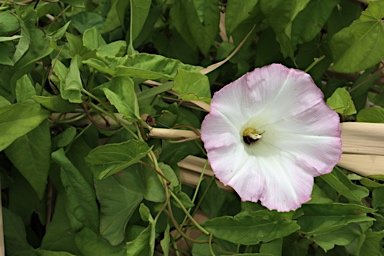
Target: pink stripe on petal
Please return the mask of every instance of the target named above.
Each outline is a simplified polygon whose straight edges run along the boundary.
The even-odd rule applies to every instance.
[[[324,101],[322,101],[307,110],[296,115],[288,116],[286,118],[275,123],[270,124],[274,131],[284,133],[288,132],[298,134],[307,134],[311,135],[328,136],[339,137],[341,133],[340,126],[340,120],[338,114],[327,106]],[[263,128],[268,129],[269,125]]]
[[[210,149],[225,146],[231,145],[239,142],[240,138],[239,132],[230,121],[226,118],[220,113],[214,113],[214,109],[210,114],[206,116],[202,124],[201,131],[201,138],[204,143],[206,149]]]
[[[273,72],[269,73],[269,77],[264,79],[277,90],[274,91],[274,96],[269,98],[262,111],[254,114],[262,116],[258,118],[268,117],[268,123],[273,123],[277,121],[286,119],[289,116],[294,116],[319,103],[319,102],[323,102],[323,95],[320,89],[315,84],[309,75],[301,71],[286,68],[277,64],[265,67],[265,69],[270,68]],[[281,77],[278,76],[283,76],[285,79],[283,83],[280,87],[275,87],[274,83],[281,83]],[[265,90],[269,90],[266,85],[260,87],[259,91]],[[256,79],[255,84],[258,85]],[[286,72],[281,72],[282,69]]]
[[[282,153],[261,158],[254,157],[246,163],[228,183],[239,195],[243,201],[250,201],[257,202],[259,199],[264,206],[271,210],[286,211],[295,210],[304,203],[310,200],[313,184],[313,176],[309,174],[299,166],[297,164],[296,160],[289,155]]]

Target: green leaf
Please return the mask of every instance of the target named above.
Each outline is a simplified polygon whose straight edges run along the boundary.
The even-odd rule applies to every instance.
[[[156,120],[156,122],[160,125],[164,127],[173,127],[177,121],[178,117],[178,115],[173,113],[172,112],[167,110],[163,110],[161,114]]]
[[[38,256],[74,256],[76,255],[66,252],[49,251],[40,249],[36,249],[35,252]]]
[[[69,74],[69,70],[63,63],[58,60],[54,60],[52,64],[55,73],[57,77],[52,76],[51,79],[54,83],[59,85],[59,88],[61,93],[61,97],[64,99],[69,101],[73,103],[80,103],[82,102],[81,97],[81,87],[79,87],[78,80],[80,75],[79,70],[75,70],[76,68],[72,63],[73,63],[77,62],[77,58],[74,58],[71,62],[72,66],[72,70],[76,71],[72,71],[72,74],[70,78],[69,77],[67,81],[72,82],[72,87],[70,87],[66,86],[66,82],[68,74]]]
[[[95,59],[90,59],[83,62],[101,72],[109,74],[113,76],[122,76],[137,77],[145,79],[157,79],[162,78],[169,79],[173,79],[179,69],[184,69],[190,71],[198,71],[202,69],[201,67],[184,64],[178,60],[167,58],[163,56],[144,53],[135,54],[123,57],[111,57],[109,58],[105,57],[101,60]]]
[[[28,50],[32,41],[30,41],[34,39],[35,25],[35,23],[37,19],[37,14],[36,10],[34,10],[30,8],[30,9],[25,10],[25,11],[22,16],[23,18],[24,19],[20,20],[21,30],[21,37],[16,47],[16,49],[15,53],[13,57],[13,62],[16,63],[19,61]]]
[[[168,165],[161,162],[160,161],[159,166],[160,168],[163,172],[165,176],[169,181],[170,183],[169,185],[171,189],[175,187],[179,186],[179,180],[174,170]]]
[[[240,210],[240,200],[234,195],[231,196],[230,192],[224,191],[223,189],[219,188],[215,181],[207,178],[202,181],[200,185],[199,196],[204,198],[200,206],[201,210],[211,218],[227,215],[232,215],[238,213]]]
[[[95,231],[98,231],[99,216],[98,218],[98,208],[96,202],[95,192],[78,170],[66,156],[62,148],[52,153],[52,160],[61,166],[61,179],[66,191],[67,199],[68,197],[67,212],[69,215],[72,227],[74,230],[78,230],[84,227],[88,227]]]
[[[374,232],[371,230],[367,230],[364,234],[364,235],[360,237],[358,244],[358,250],[356,255],[381,255],[382,253],[380,249],[382,248],[381,244],[382,240],[384,237],[384,231]]]
[[[9,11],[5,11],[0,13],[0,24],[2,24],[0,27],[0,35],[3,36],[7,36],[17,31],[20,27],[19,21],[16,16]]]
[[[101,29],[104,23],[104,18],[99,14],[95,12],[80,12],[72,16],[71,21],[71,25],[74,27],[82,34],[88,29],[94,27],[98,29]]]
[[[33,248],[28,243],[25,229],[24,224],[21,218],[13,213],[9,209],[2,207],[3,219],[3,227],[6,252],[6,255],[10,256],[25,255],[33,255]]]
[[[168,82],[158,86],[157,86],[147,90],[143,90],[143,91],[137,93],[137,98],[139,101],[142,100],[152,97],[153,97],[159,94],[167,91],[172,89],[174,85],[172,82]]]
[[[232,254],[232,256],[274,256],[273,254],[267,253],[235,253],[237,254]]]
[[[69,151],[67,147],[67,155],[73,164],[81,173],[90,186],[94,187],[94,178],[90,170],[88,165],[85,161],[85,157],[90,153],[91,147],[96,147],[98,138],[97,128],[93,127],[89,127],[86,131],[82,131],[83,133],[81,137],[78,137],[70,144]],[[90,139],[94,143],[88,143]],[[92,134],[95,132],[97,134]]]
[[[105,21],[101,30],[101,33],[104,33],[109,32],[119,27],[120,25],[124,30],[124,18],[126,11],[126,10],[129,5],[129,1],[125,0],[113,0],[115,1],[111,1],[111,7],[107,15],[107,17]]]
[[[207,244],[209,243],[194,243],[192,249],[192,255],[195,256],[203,256],[212,255],[211,252],[211,248],[215,255],[223,255],[223,252],[234,252],[238,251],[238,245],[219,239],[215,237],[214,241],[216,241],[210,245]],[[203,234],[199,236],[197,240],[202,241],[206,241],[210,238],[207,235]]]
[[[374,73],[375,67],[372,67],[372,68],[365,70],[354,82],[351,86],[351,92],[350,94],[354,103],[355,107],[358,112],[366,107],[368,95],[370,88],[375,84],[377,79],[379,79],[380,75]]]
[[[134,171],[139,173],[143,184],[145,188],[144,198],[148,201],[155,202],[165,202],[166,198],[164,189],[163,185],[155,171],[144,165],[140,164],[137,164],[130,167],[129,167],[128,171]]]
[[[152,0],[130,0],[131,14],[131,42],[133,42],[137,37],[140,33],[146,20],[151,6]]]
[[[10,81],[11,86],[12,90],[14,90],[17,80],[24,75],[29,73],[32,69],[36,68],[36,63],[43,58],[48,55],[54,50],[49,46],[49,41],[41,29],[35,28],[35,19],[31,25],[31,43],[28,49],[15,64],[11,72],[12,75]],[[9,80],[6,82],[9,83]]]
[[[7,99],[1,96],[0,97],[0,108],[6,106],[10,106],[11,104]]]
[[[150,209],[143,203],[141,203],[139,209],[139,213],[141,217],[142,220],[146,222],[153,222],[153,217],[151,216]]]
[[[84,0],[60,0],[64,3],[69,4],[67,5],[72,5],[74,7],[84,8],[85,7],[84,2]]]
[[[240,0],[233,0],[227,2],[225,16],[225,24],[226,28],[227,36],[232,35],[232,34],[241,23],[249,18],[252,10],[255,9],[259,1],[260,0],[250,0],[246,1]]]
[[[326,1],[318,0],[311,0],[307,5],[302,11],[298,13],[292,24],[292,38],[293,44],[300,44],[311,41],[321,30],[331,14],[332,11],[335,7],[341,0],[330,0]],[[312,26],[308,26],[309,23]]]
[[[77,133],[76,128],[74,127],[70,127],[61,132],[60,134],[53,138],[53,144],[54,146],[59,148],[67,146],[72,142],[75,137]]]
[[[22,102],[27,100],[36,95],[36,92],[34,87],[28,76],[29,75],[23,75],[18,81],[17,79],[15,91],[17,102]]]
[[[350,204],[332,203],[334,204],[306,204],[302,206],[303,214],[299,219],[298,217],[298,223],[301,227],[302,231],[306,232],[308,236],[309,235],[323,234],[327,232],[331,232],[335,230],[339,229],[345,226],[350,223],[357,223],[370,221],[375,220],[371,218],[366,216],[366,214],[374,212],[373,209],[358,205]]]
[[[384,110],[383,108],[379,108],[371,107],[372,108],[367,108],[360,111],[359,112],[357,115],[356,120],[359,122],[381,123],[384,123]]]
[[[106,43],[99,31],[96,27],[92,27],[92,28],[86,30],[83,35],[83,39],[82,37],[84,47],[91,51],[96,50],[101,47],[106,45]]]
[[[384,56],[384,48],[380,46],[384,45],[384,37],[382,36],[384,31],[384,24],[381,19],[384,17],[384,2],[379,1],[377,2],[370,2],[367,9],[361,13],[359,19],[354,21],[349,27],[343,29],[334,35],[330,41],[330,45],[334,59],[334,64],[331,68],[337,72],[343,72],[348,73],[357,72],[371,67],[377,64]]]
[[[170,227],[168,223],[164,232],[164,237],[160,242],[161,248],[163,252],[164,256],[169,256],[170,242],[171,242],[170,237]]]
[[[331,38],[335,33],[348,26],[355,20],[360,16],[362,10],[361,6],[356,4],[352,4],[347,0],[341,0],[337,7],[333,11],[327,22],[328,33]]]
[[[220,13],[220,9],[218,8],[217,1],[213,0],[207,0],[205,14],[205,19],[203,23],[200,22],[199,18],[197,13],[193,2],[189,1],[183,0],[183,4],[186,11],[186,22],[197,45],[203,54],[207,55],[219,31]],[[185,27],[185,20],[184,25]]]
[[[257,211],[251,215],[247,212],[243,212],[233,217],[225,216],[212,219],[203,223],[203,227],[212,232],[214,236],[234,243],[238,243],[246,245],[253,245],[262,242],[266,243],[276,239],[284,237],[300,229],[300,226],[296,224],[296,221],[290,221],[282,219],[274,220],[259,216]]]
[[[208,77],[198,72],[192,71],[188,71],[181,69],[179,69],[174,79],[174,85],[173,90],[178,93],[179,93],[181,98],[185,100],[203,100],[209,102],[211,97],[210,92],[210,87]]]
[[[39,198],[42,199],[45,190],[50,164],[50,157],[51,141],[48,121],[45,121],[31,131],[17,139],[4,151],[9,159],[31,185],[36,192]]]
[[[372,193],[372,206],[373,208],[378,210],[381,214],[382,213],[384,212],[384,200],[383,196],[384,192],[384,187],[379,187],[375,189],[374,189]]]
[[[68,21],[66,24],[57,30],[52,32],[48,34],[47,35],[48,38],[54,41],[56,41],[62,38],[65,34],[71,22],[72,21]]]
[[[308,250],[312,241],[303,237],[302,238],[300,232],[296,232],[284,238],[283,243],[283,247],[284,255],[291,256],[307,256],[308,254]]]
[[[209,9],[209,5],[215,1],[207,0],[192,0],[193,3],[200,22],[204,24],[205,20],[207,19],[210,14],[208,11]]]
[[[184,2],[182,1],[177,1],[172,5],[170,7],[170,16],[173,25],[177,31],[181,36],[186,43],[188,44],[191,49],[196,50],[197,46],[190,29],[186,29],[185,22],[185,18],[187,15],[188,10],[184,7]]]
[[[139,120],[140,118],[138,103],[134,89],[134,84],[132,80],[128,77],[113,77],[103,89],[104,92],[107,98],[113,106],[115,106],[118,111],[123,117],[129,121],[133,122]]]
[[[81,94],[83,88],[79,69],[81,62],[81,57],[77,55],[73,58],[72,58],[68,72],[65,78],[65,82],[62,88],[64,92],[68,92],[68,97],[64,97],[63,93],[62,91],[62,96],[64,99],[68,99],[71,103],[82,103]]]
[[[313,236],[313,240],[325,251],[331,250],[332,249],[337,245],[341,246],[345,246],[351,243],[358,237],[362,234],[362,231],[360,226],[356,224],[352,223],[350,224],[345,226],[341,228],[331,232],[319,233]]]
[[[155,221],[149,223],[148,227],[143,230],[133,241],[130,241],[126,243],[126,255],[135,255],[152,256],[154,252],[155,227],[156,223]]]
[[[198,71],[202,69],[202,67],[195,66],[184,64],[178,60],[173,59],[158,55],[142,53],[139,54],[129,55],[122,57],[115,57],[99,56],[99,59],[92,58],[82,62],[101,72],[114,76],[121,76],[136,77],[146,79],[158,79],[162,78],[169,79],[173,79],[180,68],[189,71]]]
[[[100,181],[96,181],[95,185],[97,197],[100,203],[100,234],[113,245],[117,245],[123,241],[125,237],[125,232],[126,226],[133,213],[144,198],[144,193],[145,189],[141,181],[141,178],[138,172],[132,171],[128,171],[121,174],[111,176]]]
[[[68,42],[67,45],[68,46],[70,55],[73,57],[77,55],[79,55],[83,57],[89,53],[89,50],[85,47],[84,47],[82,38],[79,36],[77,36],[67,32],[65,35]],[[53,67],[55,68],[54,64]]]
[[[79,106],[78,104],[74,104],[67,101],[60,97],[60,95],[54,95],[52,96],[32,96],[31,98],[35,100],[36,102],[40,104],[45,108],[52,111],[62,113],[66,113],[75,111]]]
[[[75,255],[81,255],[75,243],[75,233],[76,232],[72,231],[71,224],[66,212],[65,206],[68,202],[67,198],[64,195],[64,193],[59,192],[56,200],[56,204],[54,213],[52,219],[50,223],[47,227],[46,232],[42,240],[41,249],[57,251],[65,251],[71,253]]]
[[[338,113],[346,115],[351,115],[356,113],[356,110],[354,104],[350,95],[348,91],[344,88],[338,88],[327,100],[327,105]]]
[[[289,5],[283,0],[270,1],[268,0],[260,0],[261,9],[267,20],[267,21],[274,31],[280,44],[281,51],[285,57],[289,57],[293,58],[294,53],[294,49],[293,45],[291,41],[291,35],[292,23],[295,18],[301,10],[303,10],[309,1],[310,0],[297,0],[291,1]]]
[[[125,41],[119,40],[121,41],[116,41],[103,46],[99,47],[97,53],[100,56],[117,56],[119,57],[125,55],[126,50],[127,46]]]
[[[281,238],[272,241],[268,243],[263,243],[260,248],[260,253],[270,254],[274,256],[282,255],[282,253],[283,239]]]
[[[12,44],[8,43],[2,43],[4,44],[0,44],[0,64],[9,66],[13,66],[14,64],[12,60],[12,56],[14,51],[14,48]]]
[[[369,195],[369,190],[362,186],[359,186],[351,182],[346,175],[343,174],[338,167],[335,167],[332,172],[326,175],[320,176],[320,178],[324,180],[326,182],[341,195],[346,197],[347,198],[353,203],[359,204],[363,205],[362,204],[361,200]]]
[[[150,149],[146,143],[134,140],[130,140],[122,143],[111,144],[100,146],[90,151],[89,155],[85,159],[90,166],[91,170],[94,174],[100,180],[113,174],[123,170],[129,166],[140,161],[140,159],[144,157],[148,153]]]
[[[93,255],[118,256],[126,256],[125,251],[124,244],[115,246],[110,245],[106,240],[98,236],[96,232],[88,228],[83,228],[76,236],[75,240],[77,246],[81,252],[80,256],[81,255],[89,256]]]
[[[186,193],[182,191],[177,191],[179,192],[175,193],[176,196],[181,202],[186,209],[191,208],[195,205],[194,204],[190,198]],[[181,207],[172,197],[171,201],[176,207],[181,208]]]
[[[25,224],[31,223],[31,218],[32,214],[36,214],[40,222],[44,225],[46,218],[46,208],[45,201],[41,200],[30,184],[28,182],[22,175],[21,173],[14,169],[12,169],[10,175],[12,182],[7,189],[8,191],[7,195],[8,195],[7,199],[8,203],[7,207],[15,214],[21,217]]]
[[[51,114],[47,111],[42,109],[39,105],[35,104],[16,103],[16,104],[0,107],[0,152],[6,148],[13,142],[20,137],[26,134],[35,128],[44,120]]]

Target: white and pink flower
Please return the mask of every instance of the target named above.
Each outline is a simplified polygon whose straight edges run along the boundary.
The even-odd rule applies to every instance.
[[[310,200],[315,176],[329,173],[338,162],[342,153],[340,133],[340,121],[338,115],[325,104],[322,93],[308,74],[302,71],[291,69],[279,64],[273,64],[265,67],[256,69],[224,87],[214,94],[211,103],[211,110],[202,123],[201,136],[207,151],[209,161],[216,176],[223,183],[232,187],[239,195],[243,201],[260,202],[270,210],[286,211],[295,210],[304,203]]]

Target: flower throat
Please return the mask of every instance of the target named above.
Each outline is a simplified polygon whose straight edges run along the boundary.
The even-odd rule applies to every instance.
[[[254,143],[259,140],[262,136],[260,135],[264,132],[260,132],[253,128],[248,128],[244,130],[243,135],[243,141],[248,145],[250,145]]]

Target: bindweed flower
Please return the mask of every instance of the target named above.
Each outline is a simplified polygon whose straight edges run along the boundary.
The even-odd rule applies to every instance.
[[[243,201],[262,202],[260,203],[271,210],[285,211],[296,210],[304,203],[310,200],[315,176],[329,173],[338,162],[342,153],[340,133],[340,121],[338,115],[325,104],[322,93],[307,73],[277,64],[273,64],[265,67],[256,69],[224,87],[214,94],[211,103],[211,110],[202,123],[201,136],[212,168],[216,176],[223,184],[231,186],[239,195]]]

